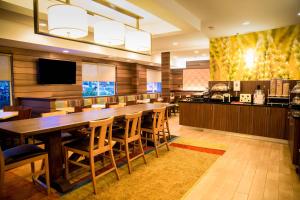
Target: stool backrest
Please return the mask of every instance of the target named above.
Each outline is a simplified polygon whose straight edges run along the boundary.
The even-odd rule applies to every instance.
[[[141,130],[141,125],[142,111],[132,114],[127,114],[125,117],[126,121],[125,136],[126,139],[131,138],[135,136],[140,134]]]
[[[89,124],[90,129],[91,127],[90,140],[90,147],[89,151],[95,155],[96,155],[102,152],[106,151],[111,148],[112,142],[112,128],[114,117],[109,117],[111,118],[103,119],[104,120],[90,121]],[[94,144],[95,142],[95,141],[99,144]],[[97,139],[99,140],[94,140]]]
[[[162,131],[165,117],[166,107],[161,107],[163,108],[158,108],[153,110],[153,127],[155,132],[157,133],[158,131]]]

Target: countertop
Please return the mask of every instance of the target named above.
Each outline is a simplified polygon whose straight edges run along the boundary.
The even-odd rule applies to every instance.
[[[198,102],[192,101],[182,100],[178,102],[187,103],[192,103],[207,104],[217,104],[226,105],[241,106],[250,106],[265,107],[276,107],[285,108],[289,108],[289,106],[285,105],[284,106],[280,105],[266,105],[268,104],[259,105],[251,103],[242,103],[244,104],[238,103],[232,103],[216,102]]]

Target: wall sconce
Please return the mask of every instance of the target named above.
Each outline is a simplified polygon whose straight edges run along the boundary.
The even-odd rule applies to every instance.
[[[255,56],[255,52],[254,49],[247,49],[245,56],[245,59],[246,67],[251,69],[252,68],[254,67]]]

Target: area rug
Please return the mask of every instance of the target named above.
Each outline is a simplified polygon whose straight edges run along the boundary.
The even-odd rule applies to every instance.
[[[175,141],[171,143],[171,146],[177,147],[179,148],[188,149],[201,152],[209,153],[213,154],[222,155],[226,152],[227,146],[227,145],[217,143],[209,141],[206,141],[200,138],[188,137],[180,137],[175,140]]]
[[[126,164],[119,168],[120,177],[121,179],[117,181],[114,172],[97,179],[97,196],[93,195],[93,189],[91,183],[89,183],[69,193],[62,196],[61,199],[68,200],[98,199],[113,200],[140,200],[165,200],[170,199],[174,200],[179,199],[186,193],[201,176],[217,159],[220,155],[180,148],[171,146],[168,152],[165,147],[159,148],[159,158],[156,159],[155,152],[151,152],[146,155],[147,165],[144,164],[142,159],[139,159],[133,162],[133,170],[132,174],[128,174],[128,169]]]

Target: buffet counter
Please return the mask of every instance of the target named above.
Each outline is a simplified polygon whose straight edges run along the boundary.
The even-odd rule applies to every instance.
[[[180,116],[179,122],[182,125],[211,129],[233,132],[242,133],[259,136],[269,137],[279,139],[287,139],[288,137],[287,133],[288,123],[288,108],[284,107],[277,107],[264,105],[242,104],[219,103],[205,102],[198,102],[183,101],[179,102]]]

